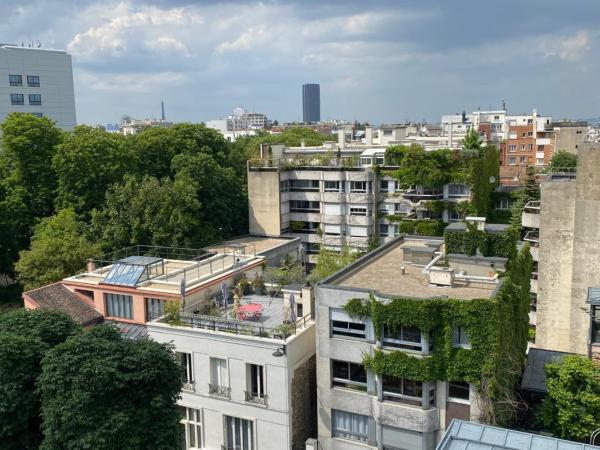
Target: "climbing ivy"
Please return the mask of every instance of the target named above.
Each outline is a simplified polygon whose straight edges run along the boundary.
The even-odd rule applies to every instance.
[[[474,225],[468,224],[466,231],[445,231],[444,237],[447,254],[452,253],[464,254],[470,256],[476,255],[477,249],[484,256],[494,256],[510,258],[515,254],[518,235],[512,228],[500,233],[488,233],[483,231],[477,230]]]
[[[409,220],[400,215],[392,214],[384,217],[391,222],[395,222],[399,224],[399,233],[402,234],[418,235],[423,236],[443,236],[444,232],[445,224],[442,220],[430,219]]]

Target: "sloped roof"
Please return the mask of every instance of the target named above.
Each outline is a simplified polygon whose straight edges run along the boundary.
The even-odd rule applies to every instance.
[[[530,348],[528,353],[527,362],[524,372],[521,387],[527,390],[547,393],[545,369],[544,369],[546,364],[559,361],[568,353],[558,351],[536,348]]]
[[[45,308],[62,311],[69,315],[75,322],[82,326],[91,325],[103,320],[102,314],[98,311],[84,302],[78,295],[59,283],[55,283],[24,293],[28,296],[42,308]]]
[[[117,327],[122,337],[135,340],[141,339],[147,337],[147,328],[145,325],[130,323],[123,322],[115,320],[107,320],[106,322],[113,324]]]

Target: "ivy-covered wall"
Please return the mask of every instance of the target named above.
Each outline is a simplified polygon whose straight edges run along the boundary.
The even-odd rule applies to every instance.
[[[399,224],[399,233],[402,234],[418,235],[423,236],[443,236],[446,224],[441,220],[430,219],[410,220],[404,219],[403,216],[391,214],[384,217],[391,222],[395,222]]]
[[[477,230],[473,225],[467,225],[467,230],[463,232],[459,231],[446,231],[444,235],[446,254],[455,253],[471,256],[475,255],[478,249],[483,256],[494,256],[510,258],[514,256],[516,251],[516,244],[518,236],[511,227],[502,233],[488,233]]]
[[[377,337],[381,335],[383,328],[396,329],[401,326],[412,326],[430,334],[433,344],[433,351],[429,356],[419,357],[400,351],[375,350],[374,355],[365,355],[363,361],[366,367],[378,374],[386,374],[425,382],[439,380],[464,381],[476,385],[484,402],[482,406],[483,420],[489,423],[506,424],[514,415],[514,392],[524,365],[528,325],[529,284],[532,262],[527,244],[519,254],[509,261],[509,269],[496,295],[489,299],[429,299],[397,298],[384,302],[378,300],[372,295],[367,299],[352,299],[344,307],[350,316],[372,319]],[[452,347],[451,335],[454,326],[464,326],[471,342],[471,349]]]

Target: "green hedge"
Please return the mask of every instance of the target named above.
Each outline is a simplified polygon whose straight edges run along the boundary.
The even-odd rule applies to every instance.
[[[446,247],[446,253],[456,253],[471,256],[475,255],[478,249],[483,256],[494,256],[510,258],[514,256],[516,249],[517,236],[513,230],[509,229],[501,233],[488,233],[473,229],[468,229],[468,231],[445,231],[444,236]]]
[[[443,236],[444,232],[445,224],[442,220],[430,219],[408,220],[404,219],[403,216],[397,215],[386,215],[386,219],[392,222],[397,222],[399,225],[399,233],[402,234],[418,235],[423,236]]]

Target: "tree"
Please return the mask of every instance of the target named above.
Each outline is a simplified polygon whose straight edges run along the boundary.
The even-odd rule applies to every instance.
[[[343,245],[341,250],[339,253],[328,249],[322,244],[316,259],[316,264],[308,278],[312,285],[320,281],[345,267],[357,259],[360,255],[356,252],[351,251],[348,245]]]
[[[479,157],[473,161],[472,174],[472,184],[473,196],[472,203],[476,210],[479,216],[485,217],[489,216],[492,209],[491,198],[491,194],[495,189],[499,182],[499,151],[493,146],[488,146],[481,149]]]
[[[64,140],[58,147],[52,161],[52,166],[57,175],[56,208],[72,208],[79,214],[83,214],[88,218],[92,209],[101,207],[106,189],[114,183],[121,182],[125,174],[136,173],[136,161],[134,153],[125,144],[125,139],[120,133],[109,133],[103,130],[86,126],[77,126]]]
[[[600,427],[600,368],[595,366],[590,359],[577,355],[565,355],[561,362],[547,364],[545,368],[548,396],[543,402],[538,418],[547,430],[551,431],[559,437],[563,438],[583,441],[588,439],[592,432]]]
[[[27,205],[26,192],[24,188],[13,183],[8,183],[0,176],[0,273],[10,274],[14,274],[14,264],[18,258],[18,252],[28,246],[33,219],[31,212]]]
[[[133,450],[152,449],[180,449],[180,417],[176,401],[181,389],[180,367],[176,361],[171,347],[151,340],[130,340],[121,338],[117,330],[107,325],[100,325],[65,342],[49,351],[42,360],[42,372],[38,382],[42,400],[42,408],[44,439],[41,450],[50,450],[67,448],[104,450],[123,449]]]
[[[126,176],[123,182],[113,185],[107,190],[105,204],[101,211],[92,211],[91,232],[103,246],[105,250],[113,250],[132,245],[196,246],[205,242],[198,218],[201,205],[196,196],[197,188],[195,181],[183,176],[174,181],[167,178],[161,180],[148,176],[140,180],[132,176]]]
[[[567,169],[567,170],[571,169],[576,168],[577,164],[577,155],[568,152],[564,150],[559,150],[551,157],[549,169],[551,171],[559,171]]]
[[[478,132],[473,128],[468,131],[468,132],[465,136],[462,143],[464,149],[472,149],[477,150],[481,148],[480,143],[480,136]]]
[[[25,203],[34,217],[43,217],[49,215],[53,212],[53,200],[56,183],[56,177],[53,171],[49,169],[49,163],[52,159],[56,146],[60,143],[62,136],[61,132],[55,125],[53,121],[46,117],[39,117],[26,113],[10,113],[0,127],[2,150],[0,154],[0,165],[5,169],[0,171],[8,175],[8,181],[11,186],[19,186],[24,189],[25,197]]]
[[[42,309],[31,311],[20,309],[0,315],[0,440],[4,449],[37,449],[41,441],[40,398],[36,388],[37,379],[41,371],[41,359],[46,351],[70,337],[81,332],[81,328],[64,313]]]
[[[87,259],[100,253],[100,246],[91,242],[85,237],[83,225],[79,222],[73,209],[64,209],[51,217],[45,218],[35,227],[35,231],[32,237],[30,250],[24,250],[20,252],[20,258],[16,265],[19,281],[27,291],[57,281],[81,271],[84,267]]]

